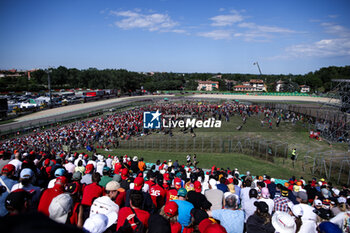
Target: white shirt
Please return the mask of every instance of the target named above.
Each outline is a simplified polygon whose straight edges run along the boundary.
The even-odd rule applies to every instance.
[[[254,202],[259,201],[255,198],[250,198],[250,199],[243,202],[242,200],[241,204],[242,202],[242,208],[245,214],[245,222],[246,222],[248,218],[252,215],[253,215],[256,210],[256,205],[255,207]]]
[[[64,165],[65,169],[69,172],[67,173],[74,173],[75,169],[76,166],[71,162],[68,163]]]
[[[103,169],[105,165],[105,162],[101,161],[98,161],[96,166],[97,168],[96,167],[96,172],[100,173],[102,177],[103,175]]]
[[[259,201],[264,202],[268,205],[269,211],[268,211],[271,216],[272,214],[272,213],[274,206],[274,201],[272,199],[268,198],[263,198],[259,199]]]
[[[11,165],[15,166],[15,170],[16,172],[20,170],[22,165],[22,162],[21,161],[17,159],[14,159],[10,161],[9,164],[13,164]]]
[[[344,225],[344,220],[346,217],[350,218],[350,211],[346,211],[348,212],[342,212],[338,214],[334,217],[331,220],[330,218],[330,222],[334,223],[335,224],[341,228],[339,229],[343,229]]]
[[[299,231],[299,233],[317,233],[316,226],[317,228],[316,220],[317,222],[317,215],[313,212],[314,208],[314,207],[304,204],[300,203],[302,204],[299,204],[303,211],[302,221],[302,225]]]
[[[106,166],[110,168],[112,168],[112,159],[111,158],[107,158],[106,161]]]

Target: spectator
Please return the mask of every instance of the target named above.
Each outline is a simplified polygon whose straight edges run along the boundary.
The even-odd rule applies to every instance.
[[[184,188],[180,188],[177,193],[178,199],[173,201],[178,205],[178,213],[179,213],[178,217],[178,221],[181,225],[183,230],[185,226],[186,228],[191,222],[191,211],[194,207],[191,203],[186,200],[187,194],[187,190]]]
[[[80,172],[82,174],[86,173],[85,172],[85,167],[83,165],[83,160],[80,160],[77,164],[75,168],[75,172]]]
[[[49,216],[49,207],[53,199],[54,198],[64,192],[64,187],[67,181],[66,177],[62,176],[61,176],[56,179],[54,186],[43,191],[38,207],[38,211],[46,215],[47,216]]]
[[[94,172],[94,168],[93,164],[89,163],[91,164],[86,165],[85,170],[85,174],[86,175],[82,176],[81,183],[84,184],[88,185],[94,182],[92,180],[92,175]]]
[[[49,217],[53,220],[59,223],[65,224],[68,220],[68,216],[72,210],[73,202],[73,201],[69,194],[65,193],[63,193],[53,198],[49,207]]]
[[[210,210],[212,204],[208,201],[206,197],[201,193],[202,189],[201,183],[199,181],[195,181],[194,184],[194,190],[188,192],[187,194],[187,198],[189,202],[193,204],[194,208],[198,209],[209,210]]]
[[[114,178],[110,177],[110,168],[106,166],[103,169],[103,176],[102,176],[100,181],[99,184],[101,186],[105,188],[107,183],[111,181],[112,181],[112,179]]]
[[[38,205],[41,192],[40,187],[34,186],[31,183],[34,178],[34,173],[31,169],[27,168],[25,168],[20,172],[20,176],[19,183],[14,185],[11,190],[11,192],[18,189],[23,189],[32,194],[32,203],[31,207],[33,208],[37,208],[37,204]]]
[[[274,202],[274,212],[280,211],[289,213],[288,212],[289,210],[288,207],[288,203],[292,203],[291,202],[288,197],[289,191],[287,189],[283,188],[282,188],[281,192],[281,196],[277,197],[275,197]]]
[[[274,206],[274,202],[271,198],[270,200],[270,196],[268,188],[264,187],[263,189],[262,187],[261,194],[261,199],[260,197],[259,201],[264,202],[268,205],[268,211],[271,216],[272,214],[272,213]]]
[[[73,164],[73,157],[69,157],[71,158],[68,158],[68,163],[64,165],[64,166],[68,173],[69,173],[73,174],[75,171],[76,166]]]
[[[182,228],[181,224],[177,221],[178,213],[178,205],[175,203],[177,202],[170,201],[163,206],[160,211],[160,215],[162,216],[169,221],[171,229],[171,233],[180,233],[182,229]]]
[[[21,170],[22,165],[21,156],[19,152],[16,152],[14,156],[14,159],[13,159],[8,163],[14,165],[15,167],[15,172],[18,176],[20,170]]]
[[[253,215],[252,215],[248,218],[246,227],[247,229],[247,233],[272,233],[276,232],[271,222],[271,216],[269,213],[269,207],[265,202],[257,201],[253,204],[256,206],[256,210]]]
[[[228,233],[241,233],[243,232],[244,222],[244,213],[242,210],[238,210],[237,200],[236,196],[232,194],[232,195],[227,196],[225,199],[225,204],[224,209],[220,209],[211,211],[211,216],[216,219],[220,220],[220,224],[225,228]]]
[[[255,213],[256,209],[256,205],[254,204],[257,200],[258,193],[256,189],[252,189],[249,191],[249,195],[250,199],[244,202],[242,202],[242,208],[245,214],[245,223],[249,217]]]
[[[5,202],[6,198],[9,194],[11,191],[12,187],[18,182],[12,179],[14,175],[15,171],[15,166],[11,164],[7,164],[2,168],[0,180],[0,186],[1,190],[0,197],[0,217],[6,216],[8,212],[5,207]]]
[[[216,180],[212,178],[209,181],[209,190],[206,190],[204,194],[208,201],[212,204],[211,209],[211,210],[222,209],[223,204],[224,194],[221,190],[218,190],[216,184]]]
[[[90,210],[90,217],[95,214],[103,214],[107,216],[112,216],[109,214],[114,213],[115,217],[116,216],[115,220],[116,222],[117,218],[119,211],[119,207],[115,202],[115,200],[118,194],[118,189],[120,188],[120,184],[118,182],[114,181],[110,181],[106,186],[106,193],[105,195],[94,200]],[[115,222],[112,222],[114,223],[108,224],[110,226],[117,223]]]
[[[272,217],[272,224],[276,231],[276,232],[287,233],[295,233],[296,231],[296,224],[294,218],[291,216],[286,212],[284,212],[278,211],[277,213],[276,211]]]
[[[146,230],[148,227],[148,222],[150,215],[148,212],[141,209],[143,201],[143,195],[141,191],[137,190],[131,190],[130,195],[130,204],[129,202],[130,207],[124,207],[120,209],[117,224],[117,232],[122,226],[123,228],[122,229],[126,227],[131,227],[134,231],[138,226],[138,228]]]
[[[28,211],[30,206],[31,200],[31,194],[23,189],[16,189],[16,190],[12,192],[6,197],[6,202],[5,200],[4,206],[10,216],[22,214]]]

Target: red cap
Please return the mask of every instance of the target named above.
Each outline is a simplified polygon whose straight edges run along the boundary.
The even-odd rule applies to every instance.
[[[181,183],[181,179],[179,178],[175,178],[174,181],[174,185],[176,189],[180,189],[182,187]]]
[[[229,184],[232,184],[233,182],[233,178],[229,178],[228,181]]]
[[[44,164],[44,166],[48,166],[50,163],[50,159],[45,159]]]
[[[50,174],[52,167],[50,166],[48,168],[47,166],[45,170],[47,174]]]
[[[130,171],[126,168],[123,168],[121,172],[121,176],[124,181],[128,176],[129,172]]]
[[[144,182],[144,179],[141,177],[136,177],[134,181],[134,190],[141,190]]]
[[[217,223],[207,218],[207,219],[202,220],[198,226],[200,233],[227,233],[226,229],[224,227]]]
[[[108,158],[111,158],[111,155],[109,153]]]
[[[166,173],[163,175],[164,179],[164,180],[169,181],[170,180],[169,175],[169,173]]]
[[[57,177],[55,182],[55,186],[57,184],[63,186],[67,183],[67,178],[64,176],[59,176],[61,177]]]
[[[10,173],[14,171],[15,171],[15,166],[11,164],[9,164],[5,165],[2,169],[2,173]]]
[[[167,217],[172,217],[177,215],[178,213],[178,206],[175,201],[171,201],[167,203],[164,207],[164,211],[165,215],[169,216]]]
[[[194,188],[196,192],[201,192],[202,186],[200,182],[199,181],[195,181],[194,184]]]
[[[88,154],[85,154],[84,157],[87,158],[88,156]]]
[[[94,168],[93,164],[87,164],[85,168],[86,168],[85,173],[87,174],[91,173],[91,172]]]

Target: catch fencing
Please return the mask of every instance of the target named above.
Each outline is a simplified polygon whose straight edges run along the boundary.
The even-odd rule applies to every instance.
[[[119,149],[136,149],[154,151],[172,152],[205,153],[231,153],[235,152],[249,155],[273,162],[275,157],[279,157],[283,158],[283,161],[288,157],[288,144],[283,142],[267,140],[255,138],[215,137],[209,137],[201,136],[203,137],[180,136],[158,135],[148,135],[143,137],[133,138],[126,140],[121,140],[119,143]]]

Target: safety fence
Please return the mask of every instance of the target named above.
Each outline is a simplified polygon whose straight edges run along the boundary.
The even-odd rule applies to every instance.
[[[234,152],[246,154],[270,161],[274,162],[274,158],[279,157],[283,158],[283,161],[288,157],[288,144],[283,142],[252,138],[216,137],[200,137],[182,136],[156,135],[149,135],[137,138],[132,138],[129,140],[121,140],[119,144],[119,149],[135,149],[155,151],[172,152],[214,153],[230,153]]]

